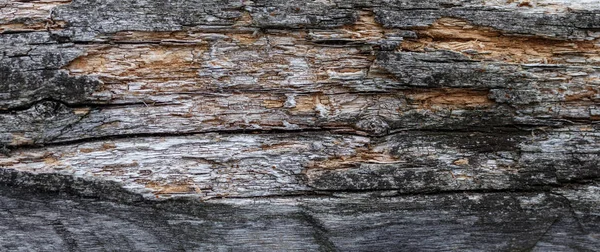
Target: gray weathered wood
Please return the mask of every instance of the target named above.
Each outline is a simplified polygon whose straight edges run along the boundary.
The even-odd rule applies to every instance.
[[[0,226],[8,230],[0,239],[0,248],[8,250],[223,250],[229,249],[355,251],[380,250],[537,250],[596,250],[600,249],[599,189],[600,166],[600,0],[424,0],[207,1],[111,0],[0,0],[0,215]]]

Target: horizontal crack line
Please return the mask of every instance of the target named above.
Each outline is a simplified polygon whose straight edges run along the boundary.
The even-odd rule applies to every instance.
[[[281,135],[300,135],[305,134],[309,135],[317,133],[324,133],[333,135],[366,137],[370,139],[374,142],[378,142],[395,135],[406,134],[411,133],[415,134],[424,133],[436,135],[448,134],[453,135],[462,134],[462,135],[475,133],[496,136],[510,134],[506,137],[527,137],[534,131],[539,127],[533,126],[530,127],[517,125],[510,125],[498,127],[472,127],[461,129],[396,129],[383,134],[370,134],[354,128],[350,124],[345,127],[324,127],[316,126],[299,129],[272,129],[268,130],[254,129],[209,130],[205,131],[171,132],[160,132],[129,134],[121,134],[102,136],[81,138],[72,140],[27,144],[15,146],[5,146],[11,151],[22,151],[41,148],[73,145],[96,142],[127,139],[140,138],[182,137],[190,136],[214,134],[227,135],[262,135],[266,136]],[[555,131],[558,133],[568,133],[573,131]],[[545,133],[554,132],[545,128]],[[560,129],[563,127],[555,127],[555,129]]]

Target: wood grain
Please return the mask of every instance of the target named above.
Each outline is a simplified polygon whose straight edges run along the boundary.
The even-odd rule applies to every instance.
[[[249,250],[321,250],[325,251],[408,250],[598,250],[600,233],[597,190],[600,173],[600,2],[596,0],[460,0],[262,1],[54,0],[0,1],[0,162],[1,202],[0,225],[9,226],[14,215],[19,225],[7,238],[31,232],[25,219],[41,222],[52,246],[44,247],[34,238],[19,243],[0,237],[0,248],[10,250],[122,250],[226,250],[244,246]],[[66,208],[75,208],[77,217],[94,219],[84,223],[35,217],[30,212],[41,204],[51,217]],[[119,228],[126,242],[107,245],[104,230],[116,222],[134,225],[138,238]],[[139,212],[160,210],[148,225],[139,225]],[[190,227],[177,237],[164,233],[176,227],[175,222]],[[96,231],[77,229],[82,224],[98,227]],[[98,241],[85,242],[90,231]],[[206,213],[220,210],[214,220]],[[107,213],[93,212],[96,204]],[[137,238],[149,246],[134,245]],[[193,240],[206,237],[200,245]],[[257,232],[253,238],[243,232]]]

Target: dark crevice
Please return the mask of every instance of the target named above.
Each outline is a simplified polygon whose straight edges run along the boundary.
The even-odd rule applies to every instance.
[[[472,127],[458,128],[436,129],[398,129],[381,134],[372,134],[351,128],[350,124],[346,127],[323,127],[316,125],[312,127],[299,129],[271,129],[267,130],[253,129],[210,130],[202,131],[174,132],[159,132],[128,134],[123,134],[89,137],[82,138],[71,140],[56,141],[44,143],[37,143],[14,146],[7,146],[9,150],[25,150],[46,147],[50,147],[74,145],[92,142],[96,142],[112,140],[139,138],[181,137],[189,136],[210,134],[233,135],[275,135],[279,134],[283,135],[322,134],[331,134],[343,136],[358,136],[371,138],[373,142],[378,142],[392,136],[405,133],[421,133],[445,135],[451,135],[471,133],[502,135],[509,134],[514,137],[523,136],[527,136],[539,128],[539,125],[525,125],[518,127],[511,125],[496,127]]]
[[[571,189],[600,182],[600,177],[593,180],[584,180],[577,182],[567,183],[549,184],[545,185],[529,186],[521,188],[495,189],[477,189],[455,190],[434,190],[415,192],[403,192],[393,189],[355,189],[333,190],[315,190],[322,195],[331,194],[334,198],[336,193],[362,194],[375,193],[386,193],[384,194],[393,193],[389,196],[378,196],[382,197],[417,196],[436,195],[449,195],[464,194],[468,193],[477,194],[504,193],[547,193],[555,195],[559,195],[554,191],[557,189]]]
[[[561,220],[561,217],[558,217],[554,219],[550,224],[539,237],[531,247],[523,250],[524,251],[533,251],[533,249],[535,249],[539,243],[550,231],[554,226],[557,223]]]
[[[306,222],[313,230],[313,237],[316,241],[319,246],[320,246],[319,251],[324,252],[329,252],[340,251],[335,245],[329,238],[328,231],[326,227],[322,224],[320,220],[319,220],[309,213],[309,209],[304,208],[302,212],[300,212],[300,216],[302,220]]]
[[[269,130],[242,129],[228,130],[198,131],[180,133],[149,133],[127,134],[92,137],[77,139],[76,140],[60,141],[49,143],[42,143],[26,145],[22,145],[14,147],[8,147],[14,150],[24,150],[45,147],[50,147],[74,145],[92,142],[97,142],[111,140],[135,138],[149,138],[172,137],[181,137],[198,135],[203,134],[209,134],[234,135],[247,134],[251,135],[264,134],[293,134],[316,133],[331,133],[331,129],[322,129],[319,128],[315,129],[282,130],[277,129]],[[353,135],[348,133],[340,133],[340,135]]]
[[[314,44],[322,45],[326,46],[343,47],[347,47],[347,45],[351,45],[354,44],[358,46],[361,43],[355,43],[355,41],[351,40],[345,40],[337,39],[339,40],[331,39],[329,40],[325,40],[313,41]]]
[[[38,104],[48,102],[60,104],[68,108],[74,109],[81,108],[86,108],[95,109],[120,107],[135,106],[152,106],[173,105],[177,105],[172,103],[152,102],[147,103],[143,101],[139,102],[129,102],[109,104],[107,103],[70,103],[49,97],[48,97],[23,105],[12,107],[6,109],[0,110],[0,114],[12,114],[28,110]]]
[[[570,199],[559,192],[555,191],[550,192],[551,194],[559,197],[563,199],[564,199],[565,203],[568,208],[570,213],[575,221],[577,225],[577,226],[581,232],[585,233],[585,229],[580,221],[578,216],[573,207]],[[557,188],[555,189],[559,189],[561,188]],[[581,184],[580,184],[578,185],[583,185]]]
[[[514,136],[523,135],[530,131],[518,131],[511,128],[504,128],[500,127],[490,128],[485,127],[481,128],[447,129],[412,129],[398,130],[381,135],[371,135],[347,128],[313,127],[315,128],[293,129],[272,129],[268,130],[246,129],[218,130],[197,131],[183,132],[166,132],[148,133],[126,134],[112,135],[82,138],[73,140],[49,142],[50,143],[39,143],[15,146],[8,146],[13,150],[24,150],[45,147],[50,147],[74,145],[92,142],[136,138],[184,137],[188,136],[212,134],[231,135],[275,135],[279,134],[283,135],[288,134],[298,135],[319,133],[320,134],[333,134],[343,136],[365,136],[369,137],[375,142],[383,139],[387,137],[407,132],[416,133],[433,133],[446,134],[469,133],[477,133],[488,134],[491,132],[495,132],[499,134],[504,133],[518,133]]]
[[[267,200],[272,199],[299,199],[322,198],[329,198],[336,197],[333,192],[329,191],[316,190],[312,191],[300,191],[292,193],[288,193],[282,192],[282,194],[275,194],[259,196],[217,196],[211,197],[207,200],[216,200],[239,199],[263,199]]]
[[[55,232],[60,236],[62,240],[65,244],[68,249],[69,252],[74,251],[79,251],[78,245],[77,241],[73,238],[73,235],[65,226],[60,220],[56,220],[55,222],[51,224]]]
[[[19,112],[28,110],[35,106],[37,104],[48,102],[58,104],[64,105],[65,107],[72,108],[77,108],[63,101],[49,97],[48,98],[44,98],[30,103],[18,106],[8,108],[4,108],[0,109],[0,114],[11,114]]]
[[[0,32],[0,35],[17,34],[35,33],[38,32],[46,32],[46,30],[6,30],[2,32]]]
[[[182,41],[123,41],[111,40],[108,40],[104,41],[75,41],[69,42],[78,45],[109,45],[113,44],[120,45],[118,44],[129,45],[159,45],[167,43],[194,44],[198,43],[196,42],[191,42],[193,41],[188,42]]]

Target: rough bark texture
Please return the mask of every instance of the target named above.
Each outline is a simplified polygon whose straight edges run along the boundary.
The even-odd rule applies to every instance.
[[[301,1],[147,0],[0,0],[0,250],[125,250],[237,250],[264,251],[283,250],[360,251],[398,250],[547,251],[598,251],[600,245],[600,0],[362,0],[350,1],[328,0]]]

